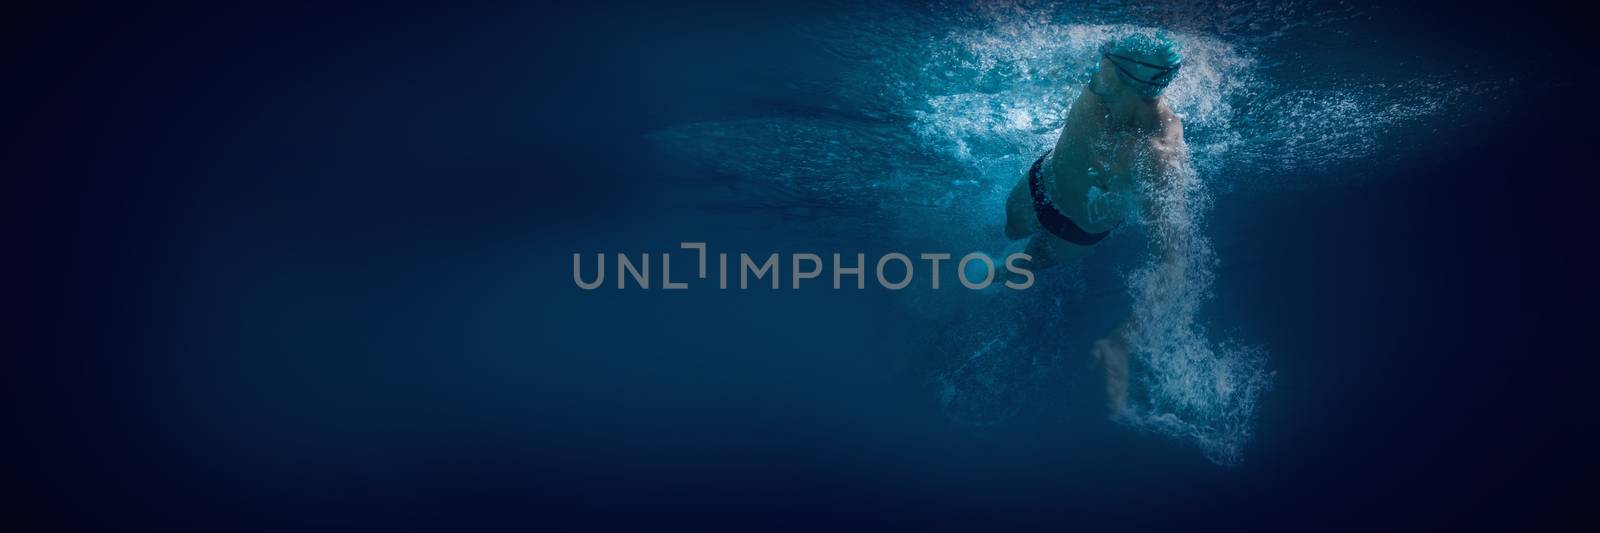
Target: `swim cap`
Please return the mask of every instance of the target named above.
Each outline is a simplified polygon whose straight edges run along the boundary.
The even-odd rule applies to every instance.
[[[1152,35],[1137,33],[1109,40],[1100,47],[1101,54],[1115,65],[1118,76],[1128,85],[1141,95],[1151,98],[1158,96],[1176,76],[1182,63],[1181,46],[1164,33]]]

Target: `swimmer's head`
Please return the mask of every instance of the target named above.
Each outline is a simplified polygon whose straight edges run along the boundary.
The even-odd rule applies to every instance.
[[[1150,34],[1136,33],[1107,41],[1100,48],[1101,59],[1100,68],[1103,74],[1108,72],[1126,89],[1145,98],[1157,98],[1177,75],[1182,64],[1181,45],[1164,33]]]

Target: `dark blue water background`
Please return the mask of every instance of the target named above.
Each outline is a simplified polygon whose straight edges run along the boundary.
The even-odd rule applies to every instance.
[[[16,393],[15,472],[37,489],[19,503],[52,524],[120,529],[532,529],[701,523],[768,527],[842,525],[948,528],[1144,526],[1243,529],[1458,523],[1511,525],[1547,516],[1587,467],[1554,462],[1579,425],[1565,352],[1539,344],[1577,319],[1524,297],[1572,244],[1543,232],[1574,217],[1546,184],[1581,179],[1561,158],[1580,151],[1570,119],[1576,41],[1544,14],[1325,4],[1138,8],[1103,2],[1090,7],[869,5],[523,8],[207,8],[167,14],[120,8],[42,17],[11,54],[25,74],[15,111],[28,142],[7,149],[44,162],[30,184],[31,330],[45,334]],[[1128,311],[1122,275],[1141,259],[1139,239],[1128,235],[1072,272],[1042,272],[1040,288],[1072,296],[1047,323],[1042,299],[1013,305],[961,291],[935,298],[922,291],[578,291],[570,279],[572,252],[672,252],[680,241],[709,241],[714,252],[995,251],[1001,208],[987,196],[1034,157],[1076,72],[1021,72],[1055,56],[1011,57],[1077,29],[1119,24],[1164,28],[1211,40],[1250,65],[1216,69],[1238,85],[1189,137],[1206,147],[1212,204],[1206,227],[1221,263],[1203,318],[1213,340],[1235,339],[1266,349],[1273,387],[1261,397],[1242,461],[1221,467],[1185,440],[1106,421],[1088,343]],[[983,375],[985,399],[952,409],[942,383],[988,337],[1006,339],[1005,359]],[[991,106],[1036,101],[1016,133],[980,119],[1015,117]],[[971,141],[966,160],[946,141]]]

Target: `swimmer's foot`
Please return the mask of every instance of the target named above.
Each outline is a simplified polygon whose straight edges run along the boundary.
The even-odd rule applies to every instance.
[[[1104,366],[1106,379],[1105,387],[1108,416],[1114,419],[1122,415],[1126,410],[1128,382],[1128,347],[1126,341],[1119,334],[1113,334],[1094,343],[1091,352],[1094,358]]]

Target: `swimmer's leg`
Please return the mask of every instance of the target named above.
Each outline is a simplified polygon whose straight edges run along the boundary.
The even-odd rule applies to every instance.
[[[1116,418],[1126,410],[1129,373],[1128,362],[1128,345],[1119,333],[1097,341],[1091,350],[1094,357],[1104,365],[1106,376],[1105,388],[1108,416]]]
[[[1059,264],[1059,259],[1053,245],[1048,242],[1049,238],[1041,234],[1033,234],[1024,251],[1031,259],[1028,264],[1031,270],[1043,270]]]
[[[1028,237],[1033,231],[1036,224],[1033,220],[1035,214],[1032,208],[1032,197],[1026,186],[1028,182],[1025,177],[1015,185],[1006,202],[1006,211],[1005,234],[1008,239],[1016,240]]]
[[[1034,238],[1026,238],[1019,240],[1012,240],[998,254],[990,255],[992,261],[995,266],[995,276],[994,281],[985,292],[998,293],[1007,287],[1006,283],[1022,284],[1036,282],[1027,277],[1014,271],[1007,267],[1007,259],[1016,253],[1027,253],[1032,259],[1018,263],[1022,266],[1031,271],[1039,268],[1036,251],[1027,249]],[[973,271],[970,279],[976,279],[981,276],[981,272]]]

